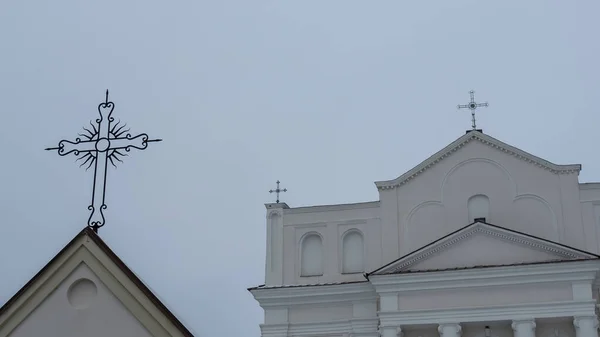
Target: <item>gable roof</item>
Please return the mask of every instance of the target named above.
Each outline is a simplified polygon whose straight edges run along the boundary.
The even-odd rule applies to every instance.
[[[193,335],[138,277],[135,274],[108,246],[91,227],[86,227],[81,231],[29,281],[13,296],[0,308],[0,327],[5,323],[11,319],[15,312],[22,308],[24,302],[28,301],[28,298],[33,296],[35,292],[35,288],[40,286],[40,284],[46,282],[52,275],[48,276],[52,269],[56,269],[71,256],[73,256],[77,248],[83,245],[89,239],[99,250],[103,254],[124,274],[127,279],[133,283],[136,288],[140,290],[143,295],[175,328],[182,336],[189,337],[193,337]],[[3,330],[0,328],[0,335]]]
[[[416,250],[397,259],[365,275],[367,278],[372,275],[385,275],[411,272],[408,268],[457,242],[467,238],[474,234],[481,232],[486,232],[492,235],[498,236],[505,240],[517,242],[531,247],[540,250],[552,253],[563,258],[559,260],[549,261],[543,261],[546,263],[577,260],[594,259],[600,259],[600,255],[591,253],[559,243],[485,222],[478,221],[468,225]],[[450,269],[465,269],[500,266],[501,265],[487,265],[485,266],[479,266],[455,268]],[[529,262],[527,263],[518,263],[510,265],[538,264],[543,262]]]
[[[403,185],[461,148],[471,141],[475,140],[498,150],[509,154],[519,159],[530,163],[556,174],[560,174],[577,173],[581,171],[581,165],[577,164],[561,165],[555,164],[538,157],[484,134],[478,130],[471,130],[450,144],[428,158],[396,179],[384,181],[380,181],[374,182],[379,190],[392,189]]]

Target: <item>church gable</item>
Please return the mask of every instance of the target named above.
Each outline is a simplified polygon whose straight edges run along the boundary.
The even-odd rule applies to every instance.
[[[536,237],[497,226],[481,222],[476,222],[465,227],[411,253],[371,273],[373,275],[379,275],[409,272],[439,270],[489,266],[497,266],[519,264],[527,264],[600,258],[600,256]]]
[[[379,181],[375,183],[378,189],[383,190],[396,188],[405,184],[443,160],[447,158],[470,142],[477,141],[491,148],[508,154],[526,162],[556,174],[567,173],[578,173],[581,169],[581,165],[577,164],[563,165],[555,164],[521,150],[475,130],[473,130],[462,136],[444,148],[422,162],[396,179],[385,181]]]
[[[81,232],[27,284],[0,309],[0,337],[12,336],[16,337],[40,335],[51,336],[60,336],[76,334],[90,336],[128,335],[143,336],[193,336],[91,229],[87,228]]]

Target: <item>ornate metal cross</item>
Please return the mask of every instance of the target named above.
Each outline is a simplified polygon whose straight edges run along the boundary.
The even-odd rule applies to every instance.
[[[487,102],[483,103],[476,103],[474,99],[474,93],[476,93],[472,90],[468,93],[470,93],[470,97],[471,99],[469,103],[464,105],[458,105],[457,108],[459,109],[463,108],[467,108],[471,110],[472,118],[472,129],[476,131],[476,127],[475,110],[479,107],[487,107],[488,103]]]
[[[279,196],[280,192],[287,192],[287,190],[286,188],[280,189],[280,181],[278,180],[276,181],[277,187],[275,190],[270,190],[269,193],[276,193],[276,203],[279,203]]]
[[[107,207],[105,201],[106,178],[108,162],[116,167],[115,161],[122,162],[119,157],[124,157],[132,148],[145,150],[149,142],[158,142],[162,139],[149,139],[148,135],[143,133],[133,137],[128,133],[130,129],[125,129],[126,125],[119,122],[113,125],[114,119],[111,115],[115,107],[114,103],[108,100],[108,91],[107,89],[105,102],[98,104],[99,117],[94,124],[90,122],[91,128],[83,128],[86,133],[78,133],[83,138],[76,138],[74,142],[63,140],[59,142],[58,147],[48,148],[44,150],[56,150],[61,157],[72,153],[79,158],[75,161],[82,161],[80,167],[87,164],[86,170],[95,164],[92,200],[88,208],[91,212],[87,225],[91,227],[96,231],[105,224],[105,218],[103,212]]]

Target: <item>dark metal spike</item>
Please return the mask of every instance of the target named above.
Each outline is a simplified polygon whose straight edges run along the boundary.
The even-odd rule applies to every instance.
[[[121,131],[125,126],[126,128],[126,124],[125,124],[114,133],[113,134],[118,137],[125,133],[129,132],[130,130],[129,128],[125,130]]]
[[[93,162],[95,158],[88,153],[87,155],[80,158],[81,159],[87,157],[87,159],[79,166],[81,167],[83,166],[91,160],[91,162],[87,169],[85,170],[89,169],[89,168]]]
[[[115,150],[112,152],[122,156],[128,156],[128,154],[124,154],[117,150]]]
[[[94,131],[94,134],[97,134],[98,132],[98,131],[95,125],[90,121],[90,125],[91,125]]]
[[[114,130],[117,128],[120,123],[120,120],[118,120],[116,124],[114,124],[110,131],[110,132],[114,134]]]

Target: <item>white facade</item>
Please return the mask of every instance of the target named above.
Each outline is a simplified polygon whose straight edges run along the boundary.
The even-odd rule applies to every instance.
[[[399,178],[375,183],[379,191],[379,201],[353,204],[292,208],[283,203],[267,205],[267,247],[265,285],[249,289],[266,313],[261,327],[263,336],[295,336],[472,337],[597,337],[597,277],[600,267],[600,183],[581,183],[577,180],[581,165],[557,165],[510,146],[478,131],[467,133]]]
[[[20,290],[0,308],[0,337],[69,337],[73,336],[98,337],[113,336],[160,337],[193,337],[193,335],[112,251],[90,227],[83,230],[37,274]]]

